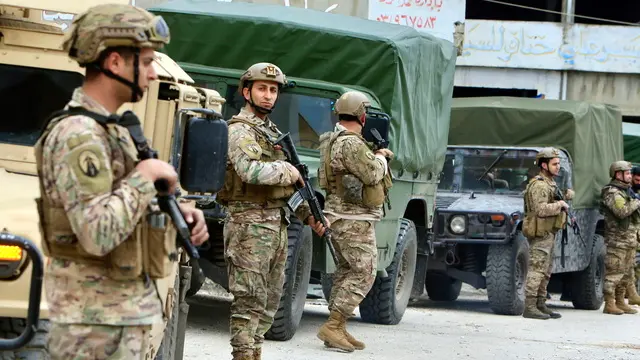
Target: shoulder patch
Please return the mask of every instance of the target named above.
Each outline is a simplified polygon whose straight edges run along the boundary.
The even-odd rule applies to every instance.
[[[112,186],[111,181],[112,177],[107,167],[107,157],[100,146],[96,144],[89,144],[87,145],[79,145],[70,151],[67,158],[68,164],[77,182],[79,188],[86,193],[98,194],[110,191]]]
[[[239,147],[250,159],[255,160],[259,160],[262,154],[262,149],[258,143],[258,142],[250,138],[244,138],[239,142]]]
[[[358,157],[361,161],[366,162],[370,162],[375,160],[375,156],[368,147],[364,144],[360,144],[358,151]]]
[[[626,201],[623,196],[619,193],[616,193],[614,196],[614,207],[615,205],[616,209],[620,209],[624,208]]]

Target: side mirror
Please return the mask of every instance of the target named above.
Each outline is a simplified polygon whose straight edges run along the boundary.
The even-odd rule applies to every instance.
[[[365,125],[362,131],[362,134],[366,141],[373,143],[376,149],[387,148],[389,144],[389,138],[390,118],[387,114],[373,110],[368,110]]]
[[[179,130],[184,123],[184,138],[179,131],[173,131],[176,139],[172,153],[172,165],[179,170],[180,182],[181,187],[190,193],[216,193],[221,190],[224,184],[226,168],[228,145],[228,127],[221,114],[211,109],[181,109],[176,114],[175,130]],[[199,117],[188,112],[204,116]]]

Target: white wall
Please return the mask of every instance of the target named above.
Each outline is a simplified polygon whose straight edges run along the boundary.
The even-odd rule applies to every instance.
[[[457,66],[455,74],[455,86],[499,88],[506,89],[535,89],[540,93],[544,94],[547,99],[559,99],[561,90],[561,73],[557,71],[517,69],[478,67],[465,67]]]

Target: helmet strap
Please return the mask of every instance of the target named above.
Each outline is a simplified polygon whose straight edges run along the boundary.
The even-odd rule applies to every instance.
[[[107,69],[102,68],[99,64],[95,63],[90,65],[101,72],[107,76],[124,84],[131,88],[132,92],[131,97],[131,102],[135,102],[144,95],[143,89],[139,86],[138,82],[139,74],[139,59],[140,51],[138,48],[134,48],[134,59],[133,63],[134,71],[133,69],[134,75],[133,82],[130,81],[120,76],[115,74],[111,71]]]

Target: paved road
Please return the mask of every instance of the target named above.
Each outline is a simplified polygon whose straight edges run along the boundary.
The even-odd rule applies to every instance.
[[[385,326],[363,323],[357,317],[349,322],[350,332],[367,344],[366,350],[346,354],[326,349],[315,335],[318,328],[329,314],[323,299],[308,301],[300,328],[292,340],[285,342],[266,341],[263,360],[290,359],[391,359],[396,360],[413,359],[446,360],[469,359],[505,360],[509,359],[582,360],[615,360],[640,359],[640,315],[605,316],[601,311],[579,311],[571,308],[571,304],[553,300],[549,303],[563,315],[563,319],[543,321],[526,319],[519,317],[493,315],[482,292],[465,287],[458,301],[450,303],[434,303],[425,297],[408,308],[401,323],[395,326]],[[228,332],[229,298],[215,291],[211,292],[206,289],[190,300],[191,305],[185,350],[185,359],[231,359]]]

